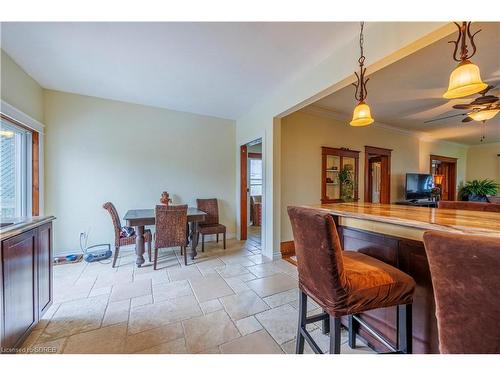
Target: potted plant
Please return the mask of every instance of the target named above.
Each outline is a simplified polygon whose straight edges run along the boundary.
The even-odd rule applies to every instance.
[[[341,185],[341,199],[345,202],[352,202],[354,199],[354,185],[352,169],[352,165],[348,164],[339,172],[338,178]]]
[[[487,201],[487,195],[496,195],[498,190],[499,186],[495,181],[487,179],[477,180],[467,181],[459,190],[459,199],[463,201]]]

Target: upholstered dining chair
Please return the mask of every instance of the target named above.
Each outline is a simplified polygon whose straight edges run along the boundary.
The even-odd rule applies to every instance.
[[[481,236],[464,235],[434,231],[427,231],[423,237],[429,264],[435,299],[440,353],[451,354],[483,354],[500,353],[500,272],[500,240],[496,238]]]
[[[158,269],[157,268],[158,252],[160,248],[164,248],[180,246],[181,250],[181,255],[184,255],[184,262],[187,266],[187,252],[186,248],[187,244],[187,205],[171,205],[167,206],[163,205],[157,205],[155,211],[155,221],[156,229],[155,236],[154,259],[154,270]]]
[[[103,208],[107,210],[111,217],[114,228],[115,236],[115,248],[113,261],[111,266],[114,268],[116,264],[119,255],[120,247],[125,246],[131,245],[135,245],[136,241],[136,235],[131,236],[127,237],[122,234],[122,228],[119,216],[114,204],[110,202],[103,203]],[[150,230],[145,230],[144,235],[144,241],[146,242],[149,259],[151,262],[151,250],[152,234]]]
[[[210,199],[197,199],[197,207],[198,209],[207,213],[207,215],[202,223],[199,224],[199,228],[198,235],[202,234],[201,235],[202,239],[202,253],[204,250],[204,241],[205,235],[211,235],[215,234],[217,243],[219,242],[219,234],[223,234],[223,248],[226,249],[226,227],[222,224],[219,223],[218,201],[215,197]]]

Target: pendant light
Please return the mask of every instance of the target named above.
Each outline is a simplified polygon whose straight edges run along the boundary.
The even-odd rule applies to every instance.
[[[500,111],[500,109],[485,109],[487,110],[482,110],[477,112],[473,112],[468,115],[470,117],[474,120],[477,121],[486,121],[491,119],[497,115]]]
[[[356,89],[355,94],[355,98],[358,102],[353,112],[353,117],[350,123],[351,126],[360,127],[369,125],[375,121],[371,116],[370,108],[365,102],[366,97],[367,95],[366,84],[370,78],[365,79],[366,68],[364,68],[364,63],[365,59],[363,47],[364,39],[363,31],[364,27],[364,22],[361,22],[360,27],[361,25],[360,37],[359,41],[360,45],[360,57],[358,61],[360,69],[360,73],[355,72],[357,79],[357,83],[353,83]]]
[[[448,90],[444,93],[443,98],[450,99],[459,98],[475,94],[482,91],[489,86],[481,80],[479,67],[471,62],[469,59],[476,53],[476,47],[474,41],[474,36],[482,30],[478,30],[472,35],[470,31],[471,22],[462,22],[461,25],[455,22],[455,24],[458,28],[459,32],[457,40],[448,43],[455,43],[455,48],[453,54],[453,59],[460,63],[452,72],[450,76]],[[469,54],[467,47],[467,38],[468,38],[472,47],[472,52]],[[456,57],[460,46],[460,57]]]

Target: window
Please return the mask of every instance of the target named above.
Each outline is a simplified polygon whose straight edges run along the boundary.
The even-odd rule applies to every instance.
[[[250,165],[250,184],[249,182],[250,190],[250,196],[262,196],[262,159],[249,159]]]
[[[27,216],[31,211],[31,166],[32,162],[31,153],[31,143],[32,137],[31,132],[2,119],[0,130],[0,217],[14,217]]]

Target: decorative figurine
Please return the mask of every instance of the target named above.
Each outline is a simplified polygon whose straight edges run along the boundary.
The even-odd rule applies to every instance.
[[[165,191],[163,192],[162,193],[160,199],[160,203],[164,205],[168,206],[169,203],[172,203],[172,201],[169,197],[169,193]]]

